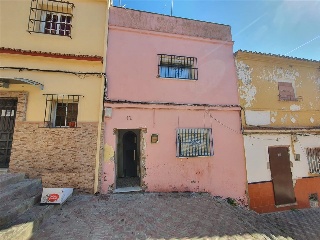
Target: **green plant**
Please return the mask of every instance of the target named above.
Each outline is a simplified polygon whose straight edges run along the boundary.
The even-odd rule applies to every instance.
[[[237,206],[237,203],[235,199],[228,197],[227,199],[227,203],[233,206]]]

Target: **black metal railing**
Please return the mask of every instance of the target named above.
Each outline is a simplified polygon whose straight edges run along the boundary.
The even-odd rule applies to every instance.
[[[48,94],[44,94],[46,97],[46,101],[44,121],[44,126],[49,128],[53,127],[57,128],[58,127],[78,127],[77,117],[78,119],[78,106],[81,95],[68,95]]]
[[[0,98],[0,168],[7,168],[9,165],[10,158],[12,145],[13,137],[15,122],[16,115],[17,105],[18,100],[15,98]]]
[[[198,78],[198,68],[196,67],[197,61],[196,57],[191,57],[181,56],[162,54],[158,54],[158,76],[162,78],[173,78],[182,79],[197,80]]]
[[[31,4],[28,25],[28,32],[33,32],[37,33],[50,34],[54,35],[67,36],[71,37],[71,32],[72,24],[71,24],[73,16],[72,11],[74,7],[74,4],[69,2],[57,0],[31,0]]]
[[[188,129],[177,129],[177,157],[191,157],[208,156],[212,156],[213,154],[213,148],[212,129],[202,128],[192,128]]]

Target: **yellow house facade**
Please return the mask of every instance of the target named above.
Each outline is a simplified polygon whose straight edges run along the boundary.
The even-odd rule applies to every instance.
[[[99,167],[102,161],[103,135],[103,100],[106,75],[104,57],[106,49],[108,10],[108,0],[75,0],[71,2],[56,0],[31,0],[15,1],[1,0],[0,91],[0,168],[14,172],[24,172],[31,177],[41,177],[44,187],[73,187],[81,191],[92,192],[98,191],[99,175]]]
[[[294,208],[302,208],[318,206],[320,194],[320,62],[311,60],[293,58],[275,55],[243,51],[237,51],[235,55],[239,87],[240,103],[242,107],[242,121],[248,185],[248,193],[250,201],[250,207],[257,212],[266,212],[279,211]]]

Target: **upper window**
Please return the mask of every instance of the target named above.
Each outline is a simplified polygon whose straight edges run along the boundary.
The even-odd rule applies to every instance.
[[[28,29],[29,32],[32,32],[48,34],[64,36],[71,36],[72,18],[73,17],[72,12],[74,5],[73,3],[61,1],[62,0],[31,0],[30,14],[29,18]]]
[[[193,157],[208,156],[212,156],[213,154],[213,148],[212,129],[206,128],[188,128],[186,129],[177,129],[176,138],[177,143],[176,156],[179,157]]]
[[[64,95],[50,94],[46,94],[46,105],[44,122],[46,127],[77,127],[78,107],[80,95]]]
[[[307,148],[306,150],[308,162],[309,168],[309,172],[312,174],[320,174],[320,148]]]
[[[288,82],[278,82],[279,96],[279,100],[286,101],[297,101],[297,99],[295,95],[294,89],[292,85],[292,83]]]
[[[197,63],[197,59],[194,57],[179,56],[162,54],[158,54],[158,77],[165,78],[173,78],[180,79],[197,80],[198,78],[198,68],[196,68]]]

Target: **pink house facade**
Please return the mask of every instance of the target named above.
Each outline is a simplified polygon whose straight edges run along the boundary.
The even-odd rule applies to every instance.
[[[107,56],[107,83],[105,103],[105,131],[104,160],[102,165],[101,192],[117,191],[125,188],[140,189],[150,192],[168,192],[177,191],[208,192],[213,195],[233,198],[246,202],[246,175],[237,86],[237,81],[233,53],[233,45],[230,26],[216,24],[173,17],[113,7],[111,7],[109,18],[108,49]]]

